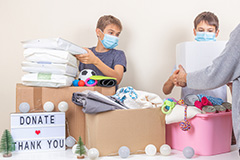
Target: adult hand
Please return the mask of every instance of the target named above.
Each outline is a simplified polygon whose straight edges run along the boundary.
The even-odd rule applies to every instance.
[[[81,62],[85,64],[92,64],[96,65],[97,64],[99,59],[98,60],[98,56],[97,58],[94,53],[90,50],[87,48],[83,48],[88,52],[85,54],[76,55],[76,58]]]
[[[177,80],[176,84],[177,83],[176,85],[178,86],[185,87],[187,85],[187,81],[186,78],[187,74],[185,70],[182,66],[183,65],[179,65],[179,71],[176,78]]]

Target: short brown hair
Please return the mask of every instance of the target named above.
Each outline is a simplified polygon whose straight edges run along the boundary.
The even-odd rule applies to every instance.
[[[98,28],[102,30],[103,32],[104,30],[105,29],[107,25],[112,24],[113,24],[119,27],[120,29],[121,30],[122,30],[122,26],[120,20],[117,18],[111,15],[105,15],[101,17],[100,17],[97,23],[97,27],[95,28]]]
[[[198,24],[202,21],[206,22],[208,25],[215,26],[216,31],[218,30],[219,26],[219,22],[218,18],[214,13],[210,12],[203,12],[201,13],[195,18],[194,23],[194,28],[196,29]]]

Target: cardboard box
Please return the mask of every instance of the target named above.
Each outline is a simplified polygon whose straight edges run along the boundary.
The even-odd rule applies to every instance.
[[[148,144],[152,144],[156,146],[158,151],[162,144],[165,144],[165,115],[161,112],[161,108],[149,108],[145,109],[139,109],[119,110],[96,114],[86,114],[86,139],[86,143],[85,143],[88,148],[96,148],[100,151],[100,156],[106,156],[116,154],[121,146],[127,146],[130,150],[130,152],[137,153],[137,151],[141,150],[143,154],[145,148]]]
[[[82,111],[82,107],[75,105],[72,101],[72,94],[75,92],[81,92],[85,90],[88,90],[97,91],[105,95],[111,95],[115,94],[115,87],[108,88],[106,87],[70,87],[58,88],[36,87],[31,87],[25,86],[21,84],[17,84],[16,89],[16,112],[20,112],[18,107],[22,102],[26,102],[29,103],[32,112],[36,112],[43,111],[43,106],[45,102],[49,101],[53,102],[55,107],[53,111],[58,111],[58,106],[59,102],[64,101],[68,103],[69,107],[68,111],[66,113],[66,117],[69,125],[70,135],[74,137],[77,141],[80,135],[81,136],[84,142],[85,140],[85,115]]]
[[[187,73],[196,71],[204,68],[212,64],[212,62],[215,58],[219,56],[225,47],[226,43],[226,41],[219,41],[201,42],[197,42],[194,41],[190,42],[185,42],[177,44],[176,49],[176,65],[177,69],[179,64],[181,64],[183,66]]]

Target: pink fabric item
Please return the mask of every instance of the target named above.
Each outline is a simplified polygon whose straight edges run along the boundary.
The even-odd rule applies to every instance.
[[[202,97],[201,102],[203,106],[209,105],[213,106],[211,102],[205,97]]]
[[[195,101],[194,105],[198,108],[202,110],[202,107],[208,105],[214,106],[212,104],[206,97],[202,97],[201,102],[199,101]]]
[[[209,102],[207,98],[206,97],[202,97],[201,102],[203,106],[204,106],[208,105],[208,101]]]
[[[198,108],[202,110],[203,105],[202,104],[200,101],[195,101],[194,105]]]

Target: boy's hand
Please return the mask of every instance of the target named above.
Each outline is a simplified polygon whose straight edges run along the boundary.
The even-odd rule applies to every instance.
[[[96,65],[99,59],[98,60],[98,56],[97,58],[94,53],[90,50],[87,48],[83,48],[88,52],[85,54],[76,55],[76,58],[81,62],[85,64],[92,64]]]
[[[182,66],[183,65],[179,65],[179,73],[177,75],[177,79],[176,77],[177,81],[177,86],[185,87],[187,85],[187,81],[186,78],[187,74],[185,70]]]
[[[170,78],[171,82],[175,85],[177,85],[177,75],[179,72],[179,70],[175,70],[173,74],[172,74]]]

